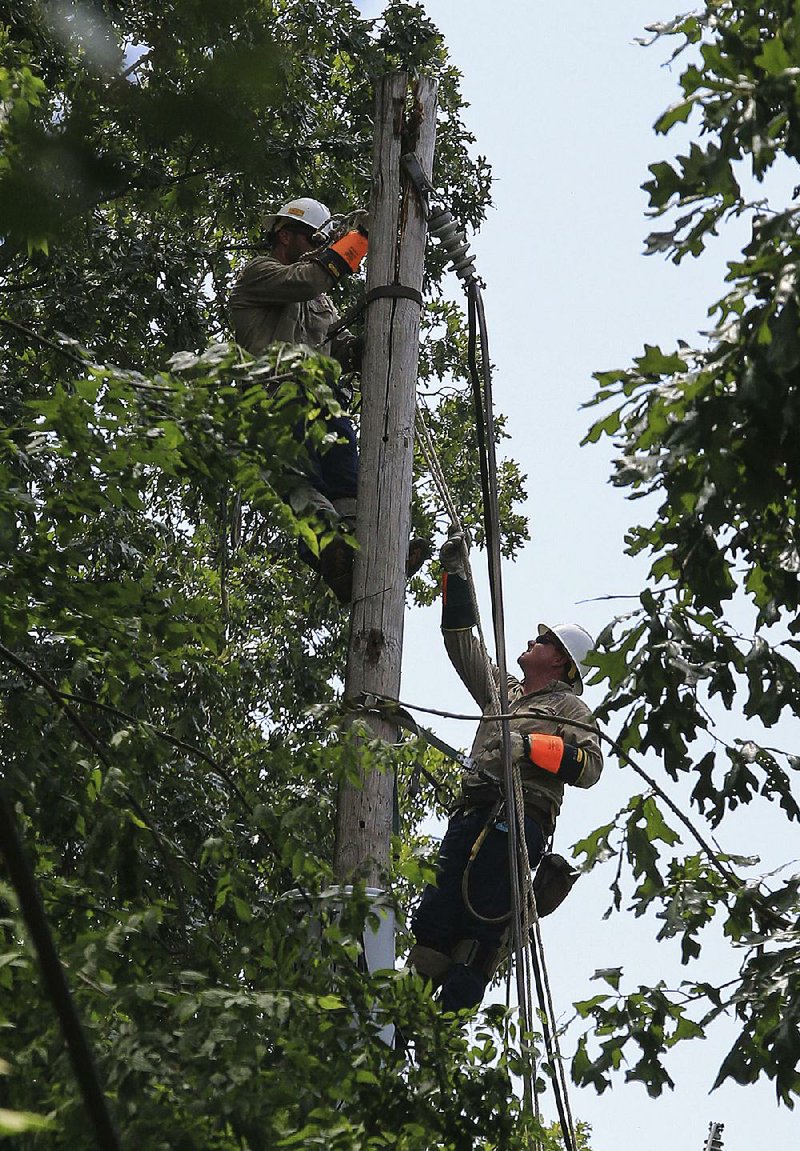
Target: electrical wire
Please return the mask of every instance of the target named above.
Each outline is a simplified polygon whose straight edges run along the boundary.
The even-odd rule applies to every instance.
[[[484,527],[486,536],[495,649],[498,671],[498,711],[501,715],[509,712],[508,684],[501,560],[499,510],[490,365],[487,328],[479,284],[474,278],[468,282],[468,356],[473,395],[483,497]],[[503,787],[507,811],[509,869],[511,876],[511,951],[514,955],[518,1002],[522,1026],[521,1044],[527,1048],[532,1027],[532,1014],[526,976],[525,948],[526,944],[525,923],[527,900],[521,897],[529,870],[524,833],[524,805],[520,820],[518,784],[510,751],[510,726],[508,718],[500,721],[503,753]],[[526,1106],[532,1111],[534,1087],[531,1060],[527,1059],[528,1072],[523,1080]],[[477,356],[480,336],[480,364]]]

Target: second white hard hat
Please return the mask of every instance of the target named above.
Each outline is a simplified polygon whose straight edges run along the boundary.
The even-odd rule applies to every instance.
[[[594,648],[594,642],[590,634],[581,626],[574,624],[563,624],[554,626],[538,623],[538,632],[539,636],[549,633],[555,636],[571,658],[577,670],[577,676],[574,687],[575,694],[583,694],[583,677],[589,670],[585,664],[586,655]]]
[[[331,218],[331,214],[327,206],[317,200],[307,197],[302,197],[289,201],[280,207],[276,212],[265,217],[263,223],[266,232],[271,232],[281,220],[292,221],[306,225],[314,232],[318,231],[324,227]]]

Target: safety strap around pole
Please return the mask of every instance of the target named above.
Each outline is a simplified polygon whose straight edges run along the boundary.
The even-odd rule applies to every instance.
[[[365,302],[367,305],[376,299],[383,298],[406,298],[415,302],[421,307],[423,304],[423,298],[421,293],[417,289],[398,283],[376,287],[367,292],[365,298]]]
[[[382,298],[397,299],[401,298],[410,299],[422,308],[424,302],[422,294],[416,289],[398,283],[375,287],[365,294],[364,299],[347,311],[343,317],[334,325],[327,330],[325,338],[326,343],[348,327],[351,323],[361,315],[374,300]]]

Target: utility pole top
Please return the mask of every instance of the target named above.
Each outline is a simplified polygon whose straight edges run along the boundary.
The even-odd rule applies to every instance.
[[[722,1133],[724,1129],[724,1123],[718,1122],[709,1122],[709,1133],[704,1147],[704,1151],[723,1151]]]

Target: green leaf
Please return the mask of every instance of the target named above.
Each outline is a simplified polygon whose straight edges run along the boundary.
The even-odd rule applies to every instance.
[[[773,38],[762,43],[760,53],[755,58],[755,64],[771,75],[776,76],[782,75],[793,65],[793,61],[780,38]]]
[[[338,1011],[343,1009],[346,1005],[337,995],[325,995],[320,997],[317,1001],[319,1008],[324,1011]]]
[[[693,100],[684,100],[674,104],[655,121],[654,130],[660,134],[666,134],[673,127],[675,123],[686,122],[690,115],[694,105]]]
[[[14,1111],[0,1107],[0,1136],[7,1135],[16,1135],[31,1131],[54,1130],[54,1123],[48,1118],[28,1112]]]

